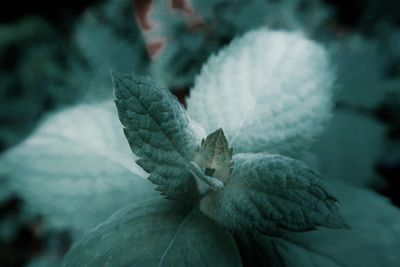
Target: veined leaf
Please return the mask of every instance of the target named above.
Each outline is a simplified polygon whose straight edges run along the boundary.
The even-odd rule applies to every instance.
[[[251,240],[256,249],[251,258],[261,263],[261,266],[294,267],[306,266],[311,267],[373,267],[377,266],[384,267],[400,266],[399,248],[400,244],[400,211],[385,198],[370,190],[362,189],[336,182],[327,182],[328,187],[341,199],[341,211],[344,217],[351,225],[352,229],[348,231],[341,231],[325,229],[307,233],[289,233],[282,238],[257,237]]]
[[[205,128],[206,132],[210,132],[218,128],[223,128],[230,144],[237,153],[244,152],[265,152],[290,156],[296,156],[304,151],[313,140],[323,129],[323,125],[330,116],[331,104],[331,89],[333,78],[326,51],[318,44],[308,39],[300,33],[294,33],[282,31],[274,31],[262,28],[252,31],[237,39],[215,56],[211,56],[196,79],[194,87],[188,100],[188,114]]]
[[[192,124],[184,109],[174,96],[168,91],[162,88],[149,78],[135,74],[113,74],[116,100],[115,100],[121,122],[124,127],[124,132],[132,150],[140,158],[137,162],[144,170],[150,173],[149,180],[158,185],[157,189],[170,199],[181,199],[185,196],[192,195],[195,188],[195,181],[187,165],[194,159],[194,154],[200,138],[199,130]]]
[[[261,154],[239,154],[234,157],[233,171],[230,180],[223,188],[210,193],[203,198],[200,205],[202,211],[208,216],[226,228],[236,231],[259,232],[271,235],[280,235],[282,229],[294,231],[305,231],[312,230],[319,226],[334,228],[344,228],[348,227],[340,215],[337,206],[337,200],[324,189],[318,175],[299,161],[278,155]]]
[[[1,173],[7,176],[9,192],[15,192],[25,200],[27,209],[43,215],[47,224],[51,227],[71,229],[75,236],[82,234],[106,219],[114,212],[124,206],[142,200],[158,198],[158,194],[154,190],[152,184],[145,179],[146,173],[134,163],[135,158],[132,154],[121,129],[116,110],[112,102],[95,105],[80,105],[49,117],[36,131],[33,135],[21,144],[5,153],[0,159],[0,167]]]
[[[174,203],[162,200],[128,206],[114,214],[110,219],[83,237],[79,242],[75,244],[65,258],[63,263],[63,267],[78,266],[84,267],[111,266],[141,266],[146,267],[195,266],[242,266],[240,256],[233,237],[199,212],[197,209],[187,210],[177,207]]]
[[[227,181],[231,172],[232,168],[232,155],[233,149],[229,147],[228,143],[222,129],[221,128],[207,136],[206,139],[202,139],[201,143],[196,152],[195,161],[199,166],[205,169],[205,175],[213,176],[225,182]]]

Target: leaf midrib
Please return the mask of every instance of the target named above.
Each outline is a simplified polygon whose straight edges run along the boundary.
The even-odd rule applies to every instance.
[[[100,157],[103,157],[115,163],[123,168],[129,172],[137,175],[147,181],[149,181],[142,176],[142,175],[135,171],[129,166],[115,158],[106,153],[103,153],[93,147],[86,144],[86,143],[71,139],[67,137],[62,135],[58,135],[54,133],[44,133],[43,136],[47,135],[53,138],[58,138],[67,142],[68,142],[73,145],[86,148],[87,150],[92,152]]]
[[[143,108],[147,111],[147,115],[154,121],[162,134],[166,139],[171,144],[174,149],[183,160],[183,163],[184,161],[186,165],[189,165],[189,159],[188,161],[184,155],[183,155],[182,151],[179,150],[176,145],[171,139],[164,131],[160,125],[160,122],[157,120],[155,118],[151,112],[149,112],[149,107],[146,106],[140,98],[141,97],[134,96],[136,95],[132,93],[131,96],[137,99],[137,100]],[[124,86],[129,89],[129,85],[128,87],[124,81]],[[175,98],[174,100],[172,95],[169,97],[172,97],[172,101],[176,101]],[[176,104],[180,105],[180,103],[178,101]],[[146,85],[147,84],[139,83],[142,85]],[[165,90],[161,88],[160,88],[160,90]],[[127,128],[128,128],[125,125],[123,126]],[[133,129],[132,129],[133,131],[137,131]],[[126,138],[129,140],[127,136]],[[144,143],[143,139],[141,139]],[[130,89],[127,90],[131,91]],[[132,111],[135,113],[137,112]],[[129,128],[131,129],[131,127],[129,127]],[[128,111],[128,106],[127,109]]]
[[[163,253],[157,266],[160,267],[161,267],[165,258],[170,250],[174,244],[177,238],[179,233],[186,222],[195,209],[194,208],[190,211],[189,211],[177,228],[171,240],[166,248]]]

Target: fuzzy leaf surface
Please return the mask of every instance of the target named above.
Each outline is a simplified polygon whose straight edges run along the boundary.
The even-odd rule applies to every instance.
[[[124,128],[124,132],[132,150],[140,158],[137,162],[144,170],[150,173],[149,180],[158,186],[157,189],[164,195],[171,199],[181,199],[190,193],[195,184],[191,174],[187,167],[189,162],[194,159],[194,155],[199,139],[197,129],[192,123],[179,102],[171,93],[157,84],[149,78],[135,74],[113,74],[113,80],[116,98],[115,102],[117,107],[120,120]]]
[[[320,176],[300,162],[283,156],[259,153],[260,154],[239,154],[234,156],[233,172],[229,181],[224,188],[213,192],[205,196],[201,201],[201,210],[209,217],[213,219],[226,228],[236,231],[259,232],[279,236],[283,229],[294,231],[305,231],[312,230],[319,226],[334,228],[347,228],[346,224],[339,214],[336,199],[323,188]]]
[[[400,266],[400,259],[398,255],[400,244],[400,210],[391,204],[389,200],[370,190],[358,188],[341,183],[326,181],[329,187],[341,201],[341,212],[352,228],[351,230],[339,230],[323,229],[307,233],[288,233],[282,238],[258,237],[252,240],[254,254],[250,257],[258,262],[260,266],[297,267],[317,267],[321,266],[332,267],[373,267],[377,266],[388,267]]]
[[[286,156],[297,156],[306,150],[315,138],[322,130],[325,123],[329,118],[332,105],[331,96],[331,88],[334,80],[327,52],[318,44],[308,39],[302,34],[297,32],[275,31],[263,28],[251,31],[236,39],[229,45],[217,54],[210,57],[195,80],[195,84],[187,101],[189,116],[203,126],[206,132],[210,132],[222,127],[230,144],[234,148],[236,153],[249,152],[266,152],[274,154],[282,154]]]
[[[145,179],[146,173],[134,163],[135,157],[131,152],[128,144],[123,134],[115,107],[111,101],[105,103],[93,105],[80,105],[51,116],[24,142],[3,154],[0,159],[0,168],[2,176],[8,179],[6,185],[9,193],[14,192],[24,200],[26,209],[35,214],[43,214],[47,227],[59,229],[70,229],[74,236],[81,235],[109,217],[113,213],[122,207],[140,200],[146,200],[159,197],[152,184]]]
[[[242,266],[238,250],[232,236],[203,215],[196,209],[188,210],[177,207],[171,202],[164,200],[159,200],[137,205],[130,205],[117,212],[107,221],[89,233],[74,245],[64,260],[64,267],[80,266],[84,267],[111,266],[159,267],[180,266],[230,266],[235,267]]]
[[[220,180],[227,181],[232,169],[232,157],[233,149],[229,147],[229,145],[225,136],[222,129],[220,128],[206,137],[205,139],[202,139],[201,143],[196,152],[195,160],[199,166],[205,169],[205,173],[210,176],[213,176],[220,179]]]

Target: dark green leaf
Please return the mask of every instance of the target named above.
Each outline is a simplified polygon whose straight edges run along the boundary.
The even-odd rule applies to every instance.
[[[197,209],[187,210],[178,207],[171,202],[160,200],[126,207],[115,214],[107,221],[81,239],[71,250],[64,259],[63,266],[67,267],[130,266],[157,267],[186,266],[228,266],[233,267],[242,266],[238,250],[232,236],[203,215]]]
[[[316,229],[317,225],[333,228],[347,228],[346,224],[340,215],[337,206],[337,200],[325,190],[321,183],[320,176],[300,162],[283,156],[259,153],[261,154],[239,154],[234,157],[233,171],[230,180],[224,187],[205,196],[201,201],[201,210],[208,216],[223,226],[234,231],[260,232],[271,235],[280,235],[282,229],[294,231],[306,231]]]
[[[195,151],[199,140],[198,133],[178,101],[170,92],[162,88],[148,77],[132,74],[113,74],[113,80],[115,89],[116,103],[120,119],[124,127],[125,135],[133,152],[141,158],[136,162],[150,174],[148,179],[158,186],[158,190],[171,199],[181,199],[185,196],[192,195],[195,185],[195,181],[187,167],[189,162],[193,160]]]
[[[266,265],[261,266],[294,267],[377,267],[391,267],[400,266],[399,248],[400,244],[400,212],[398,208],[393,206],[388,200],[369,190],[361,189],[335,182],[331,182],[328,187],[340,198],[343,216],[352,226],[352,230],[338,230],[322,229],[318,231],[306,233],[288,233],[282,238],[259,237],[252,240],[255,250],[252,259]]]

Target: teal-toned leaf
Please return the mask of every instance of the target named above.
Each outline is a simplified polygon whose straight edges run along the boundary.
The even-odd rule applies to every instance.
[[[33,213],[43,214],[46,225],[53,229],[70,229],[75,237],[89,230],[107,218],[118,209],[139,200],[146,200],[159,197],[152,184],[145,179],[146,173],[134,163],[135,159],[122,132],[115,107],[111,101],[106,103],[93,105],[80,105],[51,116],[38,128],[34,134],[20,145],[3,154],[0,159],[0,172],[7,182],[3,184],[7,186],[9,194],[14,192],[26,202],[26,208]]]
[[[232,153],[234,149],[230,148],[222,129],[221,128],[207,136],[206,139],[202,139],[201,143],[196,152],[195,161],[199,166],[205,170],[205,174],[209,176],[213,176],[225,182],[227,181],[232,170]]]
[[[184,196],[191,195],[196,183],[188,167],[189,162],[194,159],[194,155],[199,139],[197,130],[190,120],[182,106],[170,92],[162,88],[149,78],[135,74],[113,74],[116,100],[115,100],[121,122],[124,127],[124,132],[132,150],[140,158],[137,162],[144,170],[150,173],[149,180],[158,185],[157,189],[168,198],[181,200]]]
[[[320,45],[310,40],[303,34],[299,32],[276,31],[265,28],[249,31],[249,32],[231,42],[228,46],[209,58],[196,78],[195,84],[187,101],[188,107],[188,114],[205,128],[206,132],[210,132],[222,126],[230,144],[234,148],[236,153],[253,152],[265,152],[297,157],[306,150],[312,142],[322,131],[324,125],[329,118],[332,105],[331,90],[334,78],[330,65],[328,54]]]
[[[336,182],[327,183],[329,187],[341,201],[341,211],[344,218],[352,225],[352,230],[339,230],[321,229],[315,232],[303,233],[289,233],[280,239],[265,237],[258,237],[252,240],[255,249],[252,258],[262,263],[261,266],[294,267],[370,267],[391,267],[400,266],[399,248],[400,244],[400,211],[385,198],[369,190],[362,189]]]
[[[205,196],[201,201],[201,210],[208,216],[223,226],[234,231],[260,232],[271,235],[280,235],[283,229],[294,231],[305,231],[312,230],[319,226],[334,228],[347,228],[346,224],[339,214],[336,199],[323,188],[319,175],[300,162],[283,156],[259,153],[261,154],[239,154],[234,157],[233,171],[229,181],[224,187]]]
[[[115,214],[107,221],[89,233],[73,246],[71,250],[66,256],[63,262],[64,267],[78,266],[82,267],[113,266],[157,267],[184,266],[242,266],[238,250],[232,236],[203,215],[197,209],[187,210],[177,207],[174,203],[163,200],[159,200],[126,207]]]

